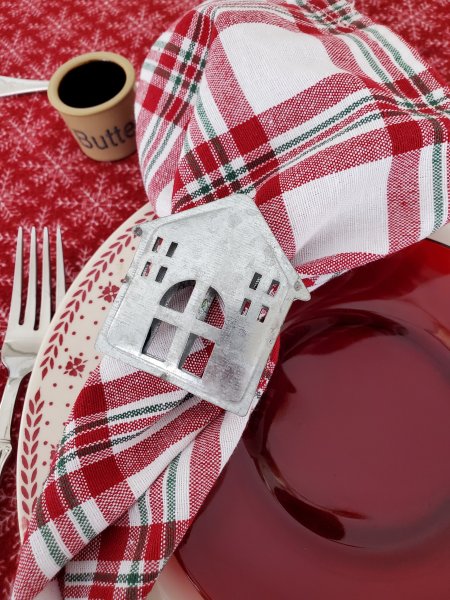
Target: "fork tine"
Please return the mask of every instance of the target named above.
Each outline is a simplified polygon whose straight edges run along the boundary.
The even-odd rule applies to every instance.
[[[37,279],[36,256],[36,231],[34,227],[31,229],[30,246],[29,275],[28,280],[27,296],[24,319],[24,323],[32,327],[33,329],[36,319],[36,285]]]
[[[59,225],[57,229],[56,250],[56,307],[58,307],[63,298],[65,294],[66,289],[65,282],[65,277],[64,260],[63,251],[61,230]]]
[[[22,227],[19,227],[17,235],[15,263],[14,271],[13,286],[12,290],[10,311],[8,323],[18,323],[20,318],[22,295],[22,269],[23,237],[23,232]]]
[[[43,328],[46,329],[50,322],[51,318],[51,291],[50,268],[49,243],[48,229],[46,226],[43,231],[42,254],[42,272],[41,295],[41,301],[39,323],[39,329]]]

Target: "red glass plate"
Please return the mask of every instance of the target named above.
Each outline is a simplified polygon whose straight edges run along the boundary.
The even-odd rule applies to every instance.
[[[450,248],[428,239],[393,256],[345,274],[315,292],[310,303],[295,303],[282,332],[280,361],[265,397],[253,414],[242,441],[177,554],[185,569],[204,596],[212,600],[442,600],[450,597]]]

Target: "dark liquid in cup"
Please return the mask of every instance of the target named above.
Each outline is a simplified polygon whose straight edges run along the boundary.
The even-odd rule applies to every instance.
[[[76,108],[87,108],[101,104],[109,100],[118,94],[125,84],[126,78],[126,74],[123,68],[114,62],[101,60],[94,60],[76,67],[67,73],[62,79],[59,85],[58,92],[59,98],[67,105]]]

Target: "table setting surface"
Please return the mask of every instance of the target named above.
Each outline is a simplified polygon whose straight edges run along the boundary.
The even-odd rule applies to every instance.
[[[10,598],[22,535],[31,516],[38,491],[42,483],[42,466],[50,462],[61,431],[51,428],[55,421],[61,426],[88,374],[98,361],[93,342],[102,320],[113,300],[135,246],[132,226],[154,216],[148,204],[136,153],[118,162],[95,162],[83,155],[43,92],[0,98],[1,129],[0,136],[0,218],[1,265],[3,276],[0,281],[0,343],[4,336],[9,315],[17,229],[48,228],[53,238],[58,226],[62,232],[67,285],[76,280],[76,284],[57,314],[56,324],[44,343],[44,351],[40,356],[39,373],[31,381],[27,401],[27,422],[20,424],[25,392],[23,385],[15,409],[12,427],[13,451],[1,475],[0,492],[0,600]],[[77,1],[69,5],[58,0],[33,2],[4,0],[0,16],[2,76],[46,81],[62,63],[78,54],[103,50],[116,52],[128,58],[138,73],[152,43],[176,19],[196,4],[191,0],[151,0],[146,3],[130,0],[126,2],[98,0],[89,3]],[[386,25],[418,49],[422,55],[446,80],[450,81],[450,50],[448,0],[400,0],[394,4],[389,0],[356,0],[357,8],[375,21]],[[60,392],[71,397],[62,400],[60,414],[52,410]],[[45,378],[48,395],[42,399],[39,384]],[[0,384],[3,390],[7,375],[3,367],[0,372]],[[69,353],[66,347],[68,336],[72,336]]]

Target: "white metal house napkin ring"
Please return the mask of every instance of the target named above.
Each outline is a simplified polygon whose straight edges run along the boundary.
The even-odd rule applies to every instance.
[[[288,260],[254,202],[243,194],[238,194],[178,214],[148,222],[134,230],[142,238],[128,273],[97,340],[97,348],[104,353],[168,381],[197,396],[236,414],[245,415],[252,404],[262,372],[289,308],[295,299],[309,300],[309,292]],[[213,348],[201,375],[185,368],[186,360],[199,340]],[[172,307],[170,297],[189,286],[192,294],[184,307]],[[218,326],[208,321],[208,313],[214,301],[219,302],[224,321]]]

